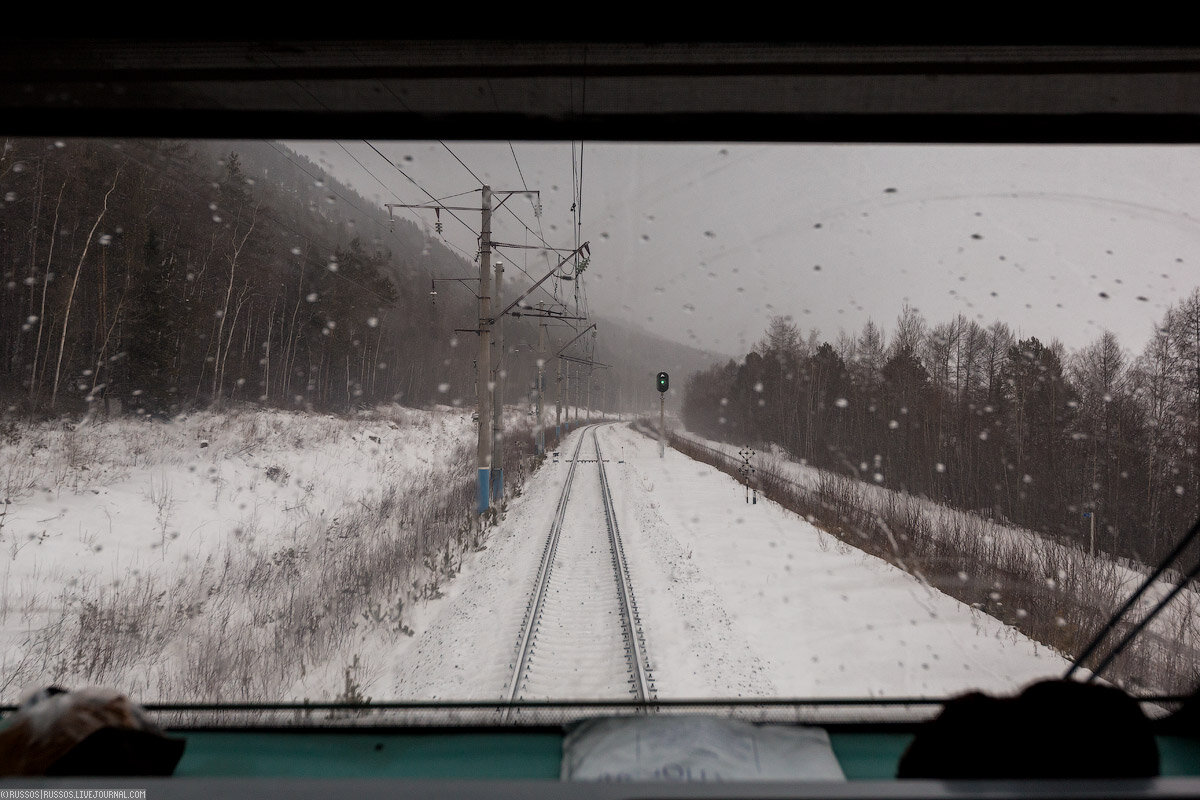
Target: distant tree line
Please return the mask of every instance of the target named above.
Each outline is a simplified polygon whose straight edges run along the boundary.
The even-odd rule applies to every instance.
[[[813,330],[806,338],[788,318],[773,318],[763,338],[741,362],[730,361],[690,376],[681,412],[688,429],[723,441],[777,443],[798,460],[890,487],[1091,546],[1093,514],[1096,547],[1116,555],[1150,561],[1165,554],[1200,513],[1200,293],[1199,289],[1169,309],[1142,354],[1131,359],[1109,331],[1075,353],[1032,337],[1018,339],[1003,322],[984,327],[962,316],[932,327],[910,306],[903,309],[889,340],[873,322],[831,344]]]
[[[167,415],[192,406],[242,401],[338,410],[381,401],[420,403],[474,396],[470,348],[454,349],[448,331],[472,315],[466,303],[451,296],[431,305],[428,279],[433,270],[459,272],[461,260],[408,221],[355,220],[325,184],[292,167],[287,181],[282,167],[248,169],[237,152],[217,153],[198,142],[0,140],[0,399],[10,411],[67,413],[119,405],[127,412]]]

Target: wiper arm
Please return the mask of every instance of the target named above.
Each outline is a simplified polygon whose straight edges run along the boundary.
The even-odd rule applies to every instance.
[[[1200,534],[1200,516],[1186,534],[1113,616],[1085,649],[1074,661],[1063,677],[1068,680],[1081,666],[1084,661],[1095,652],[1120,621],[1154,583]],[[1200,574],[1200,559],[1196,564],[1168,595],[1159,602],[1150,613],[1129,631],[1093,672],[1086,682],[1092,682],[1132,640],[1190,581]]]

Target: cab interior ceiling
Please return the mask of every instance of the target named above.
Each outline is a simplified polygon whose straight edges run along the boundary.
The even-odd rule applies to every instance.
[[[6,135],[192,138],[430,138],[551,140],[1001,143],[1192,143],[1200,141],[1200,47],[1111,45],[856,45],[815,43],[540,41],[484,40],[219,41],[64,39],[9,39],[0,50],[0,108]]]

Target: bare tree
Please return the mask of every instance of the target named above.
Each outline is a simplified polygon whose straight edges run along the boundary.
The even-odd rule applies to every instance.
[[[54,375],[54,379],[50,403],[50,408],[54,407],[57,396],[63,357],[65,351],[66,339],[74,295],[77,287],[82,269],[90,244],[99,225],[107,211],[109,198],[116,187],[121,171],[119,166],[114,176],[112,184],[104,196],[101,211],[91,229],[85,242],[67,299],[60,342],[60,347]]]

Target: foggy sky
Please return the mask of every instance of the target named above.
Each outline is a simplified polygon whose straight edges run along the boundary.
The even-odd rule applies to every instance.
[[[1136,356],[1167,308],[1200,284],[1200,205],[1200,148],[1189,146],[969,146],[669,144],[587,144],[573,156],[570,144],[520,143],[495,143],[447,142],[464,166],[439,142],[373,142],[382,152],[438,198],[479,188],[469,169],[495,189],[541,189],[543,236],[557,247],[574,247],[571,207],[573,175],[582,173],[582,240],[591,240],[592,261],[583,281],[592,313],[623,318],[677,342],[739,356],[759,339],[771,315],[790,315],[803,331],[816,327],[830,341],[872,319],[889,335],[904,302],[917,307],[932,324],[963,314],[985,325],[1000,319],[1022,336],[1061,340],[1072,350],[1091,342],[1107,327]],[[373,178],[334,142],[286,142],[373,202],[423,203],[430,198],[359,140],[341,143],[374,174]],[[538,244],[509,213],[494,215],[493,240]],[[442,211],[445,239],[468,253],[476,252],[474,233]],[[507,251],[500,257],[540,277],[548,268],[537,251]],[[529,226],[538,231],[530,200],[519,195],[508,202]],[[416,211],[408,215],[433,229],[433,211]],[[478,205],[478,193],[446,201],[447,205]],[[479,215],[459,211],[462,220],[478,231]]]

